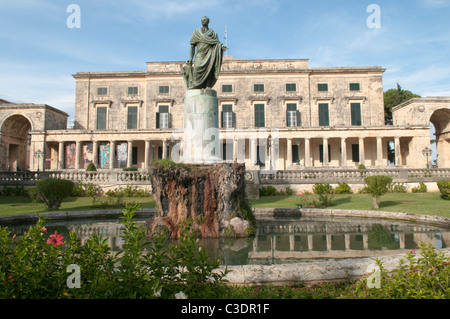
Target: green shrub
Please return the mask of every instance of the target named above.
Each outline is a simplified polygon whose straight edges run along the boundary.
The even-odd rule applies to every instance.
[[[423,193],[427,192],[427,187],[423,182],[419,182],[419,186],[414,187],[410,190],[414,193]]]
[[[267,186],[265,187],[261,187],[259,190],[260,197],[261,196],[276,196],[277,194],[277,190],[272,186]]]
[[[86,171],[97,171],[94,163],[89,163],[86,169]]]
[[[395,182],[390,184],[389,184],[388,188],[388,192],[393,193],[406,193],[407,191],[406,186],[403,184],[405,183]]]
[[[390,183],[391,185],[392,179],[392,178],[388,176],[382,175],[378,175],[374,176],[366,177],[364,180],[366,184],[365,189],[364,187],[365,192],[371,195],[373,199],[373,205],[375,209],[379,209],[379,203],[378,201],[380,196],[381,196],[388,192],[388,187]]]
[[[349,194],[351,192],[351,188],[350,187],[347,183],[343,182],[342,183],[338,182],[338,186],[333,189],[334,194]]]
[[[448,200],[450,200],[450,180],[440,180],[442,181],[438,181],[437,184],[441,194],[441,198]]]
[[[294,191],[289,187],[287,187],[285,191],[285,194],[289,196],[293,195],[294,193]]]
[[[41,219],[22,236],[12,236],[6,227],[0,226],[0,299],[126,299],[175,298],[175,294],[182,292],[189,298],[218,298],[223,296],[226,289],[223,278],[228,271],[215,271],[219,264],[218,259],[212,259],[205,250],[199,248],[197,239],[192,234],[190,221],[182,224],[182,232],[178,243],[169,242],[164,236],[156,236],[151,243],[144,241],[146,231],[145,226],[134,221],[134,217],[139,206],[127,206],[122,217],[124,226],[122,235],[123,243],[114,253],[108,245],[108,239],[96,234],[90,236],[83,244],[74,230],[65,238],[60,234],[47,234],[45,220]],[[76,288],[69,287],[68,283],[77,284],[69,277],[73,274],[67,268],[74,265],[78,266],[81,272],[80,280]]]
[[[123,171],[138,171],[138,168],[136,167],[126,167],[128,168],[123,168]]]
[[[114,189],[110,190],[109,190],[104,194],[111,197],[148,197],[152,196],[151,191],[147,189],[142,189],[134,188],[130,185],[128,185],[124,188],[120,186]]]
[[[32,203],[36,204],[37,203],[41,203],[43,202],[39,195],[37,190],[37,186],[34,186],[27,188],[27,195],[32,202]]]
[[[75,184],[71,181],[62,179],[53,179],[49,178],[47,179],[43,179],[38,181],[36,185],[38,194],[45,204],[49,210],[58,209],[60,205],[63,200],[71,195]]]
[[[319,195],[319,200],[322,205],[326,207],[330,206],[333,193],[333,189],[332,186],[328,183],[317,183],[313,185],[313,193]]]

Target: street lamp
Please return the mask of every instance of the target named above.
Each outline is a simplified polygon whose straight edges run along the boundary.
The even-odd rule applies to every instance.
[[[430,148],[426,147],[422,150],[422,154],[427,157],[427,169],[429,169],[429,161],[428,159],[430,155],[431,157],[432,151]]]
[[[41,150],[36,151],[34,152],[34,156],[37,160],[37,164],[38,164],[37,168],[37,172],[39,172],[39,167],[40,159],[42,156],[43,155]]]

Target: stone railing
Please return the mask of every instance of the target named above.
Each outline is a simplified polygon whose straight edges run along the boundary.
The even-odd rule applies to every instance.
[[[339,168],[333,169],[317,169],[283,171],[278,171],[272,174],[266,174],[263,172],[259,172],[257,177],[259,180],[260,184],[308,184],[325,182],[334,183],[340,182],[353,183],[364,183],[364,178],[376,175],[386,175],[392,177],[393,182],[417,182],[421,181],[426,182],[434,182],[443,179],[450,179],[450,168],[442,169],[409,169],[397,168],[375,169],[366,169],[362,170],[354,169],[343,169]]]
[[[257,171],[247,172],[246,177],[247,181],[257,184],[311,184],[325,182],[334,183],[341,182],[345,182],[349,184],[363,184],[365,177],[377,175],[386,175],[391,176],[394,182],[412,183],[417,182],[435,182],[442,179],[450,179],[450,168],[418,169],[389,168],[383,169],[367,169],[363,170],[353,169],[343,169],[339,168],[333,169],[326,169],[317,168],[305,170],[279,171],[271,174],[267,174],[262,171]],[[28,171],[14,172],[0,172],[0,185],[34,185],[37,180],[47,178],[55,178],[71,180],[75,182],[90,183],[101,185],[141,185],[150,184],[150,177],[148,171],[136,171],[104,170],[92,172],[69,170],[63,171],[50,171],[32,172]]]
[[[22,185],[34,185],[38,179],[53,178],[70,180],[76,182],[99,184],[99,185],[104,184],[150,184],[148,172],[138,171],[118,171],[114,170],[108,171],[98,171],[90,172],[82,171],[69,170],[65,171],[50,171],[32,172],[28,171],[10,172],[0,172],[0,185],[13,185],[17,184]]]

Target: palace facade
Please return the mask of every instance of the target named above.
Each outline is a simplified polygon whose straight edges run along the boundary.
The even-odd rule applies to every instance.
[[[393,111],[394,125],[385,125],[382,76],[385,70],[379,66],[310,68],[306,59],[275,60],[250,60],[225,57],[220,77],[215,86],[219,102],[220,153],[223,160],[245,162],[248,169],[269,171],[302,170],[310,168],[356,168],[361,164],[368,168],[382,168],[390,166],[410,168],[427,168],[431,159],[422,152],[426,147],[430,148],[430,121],[435,125],[439,167],[450,167],[450,98],[432,98],[414,99],[397,106]],[[0,100],[0,124],[1,130],[0,169],[63,170],[85,169],[90,162],[95,163],[98,169],[112,169],[130,167],[146,170],[152,159],[163,158],[177,160],[181,152],[179,142],[183,136],[184,98],[186,89],[180,70],[180,62],[147,62],[147,71],[113,72],[79,72],[73,75],[76,82],[75,121],[73,127],[67,128],[68,114],[48,105],[18,104]]]

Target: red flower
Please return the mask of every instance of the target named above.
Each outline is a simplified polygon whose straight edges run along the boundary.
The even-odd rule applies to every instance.
[[[47,233],[47,228],[43,227],[45,228],[43,228],[40,230],[44,233]]]
[[[59,246],[64,244],[63,240],[63,236],[61,234],[57,234],[56,230],[54,235],[50,235],[50,237],[47,241],[47,243],[51,244],[55,247]]]

